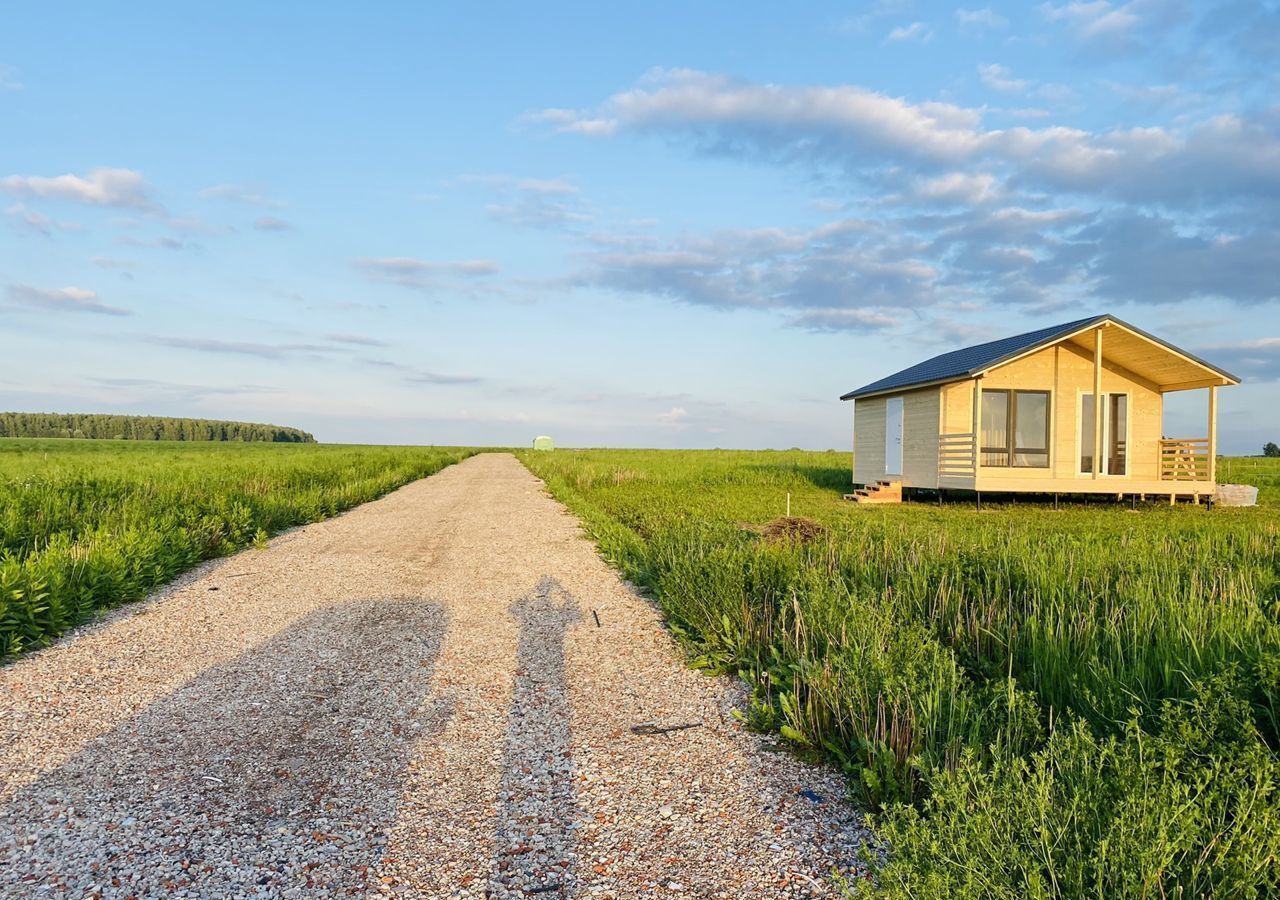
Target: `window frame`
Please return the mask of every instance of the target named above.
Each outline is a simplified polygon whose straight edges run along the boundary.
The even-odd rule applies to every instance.
[[[980,392],[979,402],[985,393],[1001,393],[1006,395],[1006,444],[1002,447],[979,446],[980,457],[990,454],[1005,454],[1006,463],[988,463],[983,459],[981,468],[1051,469],[1052,463],[1053,391],[1048,389],[984,388]],[[1044,449],[1016,447],[1017,421],[1017,400],[1019,395],[1041,395],[1045,397],[1045,416]],[[1043,462],[1027,463],[1017,463],[1019,454],[1042,457]],[[979,441],[983,430],[979,414]]]

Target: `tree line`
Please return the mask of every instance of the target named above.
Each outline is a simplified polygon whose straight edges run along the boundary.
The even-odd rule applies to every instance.
[[[295,428],[267,424],[187,418],[98,414],[72,414],[0,412],[0,437],[113,439],[134,440],[217,441],[315,443],[314,435]]]

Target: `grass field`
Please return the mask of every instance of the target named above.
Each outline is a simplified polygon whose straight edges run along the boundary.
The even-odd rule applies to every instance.
[[[315,521],[380,496],[412,480],[429,475],[473,453],[466,449],[318,445],[0,439],[0,660],[45,643],[102,609],[139,598],[201,561],[230,553],[285,528]]]
[[[895,897],[1275,897],[1280,885],[1280,460],[1225,460],[1222,478],[1260,484],[1263,504],[1253,509],[1088,504],[1050,508],[1025,504],[856,506],[839,499],[850,478],[847,453],[560,451],[521,455],[557,496],[580,514],[607,557],[656,598],[696,666],[741,674],[755,689],[749,724],[778,731],[801,752],[824,755],[844,768],[891,850],[873,880],[853,890]],[[792,514],[816,520],[825,530],[815,540],[768,540],[758,528],[783,513],[790,492]]]

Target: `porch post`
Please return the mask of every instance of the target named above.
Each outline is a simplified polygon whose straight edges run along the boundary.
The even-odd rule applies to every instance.
[[[1216,484],[1217,429],[1217,385],[1210,385],[1209,390],[1208,415],[1208,465],[1209,481]]]
[[[1103,330],[1100,325],[1095,331],[1094,350],[1094,381],[1093,390],[1094,422],[1094,449],[1092,463],[1092,478],[1097,479],[1101,472],[1101,460],[1103,449],[1103,424],[1105,417],[1105,412],[1102,407],[1102,364]]]
[[[973,457],[973,467],[975,482],[975,489],[977,486],[977,479],[981,465],[981,395],[982,375],[978,375],[974,380],[972,411]]]

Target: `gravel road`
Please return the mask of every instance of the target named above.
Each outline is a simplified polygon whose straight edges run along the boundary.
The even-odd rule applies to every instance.
[[[619,580],[581,535],[578,522],[509,454],[483,454],[334,519],[281,535],[266,547],[205,565],[144,603],[124,607],[53,646],[0,669],[0,897],[215,897],[405,896],[412,897],[793,897],[833,895],[829,872],[853,870],[865,833],[838,777],[767,749],[766,739],[742,731],[729,712],[744,700],[738,684],[687,670],[653,607]],[[694,724],[699,726],[650,736],[631,731],[639,723]]]

